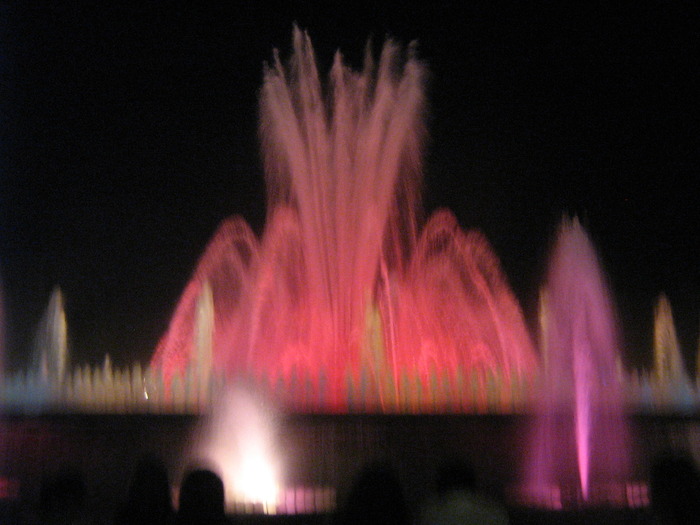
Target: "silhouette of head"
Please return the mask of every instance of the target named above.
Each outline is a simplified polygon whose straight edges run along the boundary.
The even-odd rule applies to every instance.
[[[373,464],[363,470],[353,485],[345,506],[341,511],[338,517],[339,525],[353,525],[361,523],[367,525],[401,525],[410,523],[408,510],[401,485],[395,472],[386,464]]]
[[[43,480],[40,492],[40,510],[45,522],[70,522],[77,520],[83,510],[86,494],[85,482],[81,473],[70,468],[62,468],[58,473]]]
[[[464,460],[459,459],[444,463],[438,470],[436,478],[436,490],[438,494],[443,494],[455,490],[461,490],[474,491],[476,488],[476,478],[473,467]]]
[[[225,515],[224,500],[224,487],[221,478],[211,470],[203,469],[199,469],[188,472],[180,489],[178,515],[178,522],[185,524],[216,523],[222,521]]]
[[[135,469],[130,485],[126,503],[120,517],[121,523],[128,524],[152,524],[165,523],[172,518],[173,512],[167,471],[164,464],[158,458],[149,456],[141,459]]]
[[[656,459],[651,469],[650,482],[650,494],[653,511],[662,523],[692,523],[700,514],[700,474],[691,457],[683,453],[675,452],[666,452]]]

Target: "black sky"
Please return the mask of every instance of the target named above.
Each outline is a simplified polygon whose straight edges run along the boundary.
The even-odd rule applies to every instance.
[[[427,211],[448,206],[465,228],[481,228],[492,243],[531,323],[553,233],[563,213],[578,213],[597,246],[618,306],[628,362],[649,365],[652,308],[661,290],[669,295],[684,349],[694,368],[700,322],[700,269],[697,174],[700,141],[698,8],[692,1],[615,7],[614,2],[586,3],[586,8],[558,7],[556,3],[533,7],[493,2],[428,2],[416,9],[408,2],[262,2],[231,2],[225,7],[202,7],[196,2],[0,2],[0,267],[5,307],[7,342],[6,368],[25,366],[33,331],[55,285],[61,285],[65,299],[74,362],[99,362],[107,352],[117,364],[148,360],[202,251],[219,222],[231,214],[243,214],[259,233],[264,223],[264,191],[257,133],[257,97],[264,65],[275,46],[288,58],[293,21],[309,31],[324,72],[338,47],[357,68],[369,36],[377,50],[387,34],[403,43],[418,39],[420,57],[430,65],[429,106],[424,205]]]

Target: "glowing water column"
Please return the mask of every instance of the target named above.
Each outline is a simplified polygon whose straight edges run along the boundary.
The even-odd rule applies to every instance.
[[[52,385],[60,385],[66,373],[68,364],[67,329],[63,295],[59,287],[55,287],[53,291],[47,308],[41,320],[35,336],[34,347],[31,363],[32,370],[36,373],[45,381]]]
[[[623,378],[619,368],[617,327],[611,299],[593,246],[577,219],[563,220],[551,258],[546,285],[541,298],[541,341],[545,364],[534,438],[530,482],[532,491],[570,491],[570,499],[586,501],[603,499],[610,485],[626,481],[629,464],[629,443],[623,405]]]
[[[685,368],[675,327],[670,301],[665,294],[661,294],[654,310],[654,346],[653,350],[654,358],[653,380],[657,391],[657,399],[660,405],[673,405],[677,407],[683,404],[692,405],[692,397],[690,379]]]
[[[209,389],[211,380],[213,333],[214,329],[214,311],[212,291],[208,281],[203,286],[197,301],[195,327],[195,339],[194,343],[196,351],[196,356],[195,361],[189,365],[194,368],[189,371],[193,374],[194,389],[200,401],[204,402],[208,402],[210,393]]]
[[[277,423],[275,411],[264,399],[245,388],[237,386],[219,393],[219,401],[200,429],[200,434],[196,437],[190,456],[193,461],[209,465],[219,473],[225,486],[227,506],[232,509],[239,505],[247,503],[260,506],[264,513],[273,513],[279,497],[281,468],[280,453],[276,447]]]

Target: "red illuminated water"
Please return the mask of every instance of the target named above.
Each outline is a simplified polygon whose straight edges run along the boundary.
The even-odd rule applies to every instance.
[[[531,490],[545,493],[552,487],[579,487],[579,498],[588,502],[593,484],[597,487],[627,482],[629,470],[629,444],[623,404],[623,386],[619,361],[618,338],[613,307],[594,248],[577,219],[562,222],[551,259],[546,286],[541,301],[542,344],[544,365],[537,429],[534,438],[534,459],[530,476]]]
[[[349,384],[376,391],[380,405],[387,406],[418,380],[425,390],[433,378],[465,376],[483,386],[488,378],[498,378],[507,386],[515,378],[531,378],[537,362],[519,305],[507,284],[498,261],[486,239],[478,233],[462,231],[450,211],[438,211],[423,225],[419,224],[425,69],[411,47],[407,52],[388,41],[376,65],[368,52],[363,71],[352,71],[337,54],[325,90],[322,85],[310,41],[302,31],[294,31],[294,53],[288,66],[277,58],[266,68],[261,97],[261,132],[268,196],[268,217],[262,238],[258,239],[241,217],[225,220],[204,253],[178,305],[169,328],[158,345],[152,364],[162,369],[167,380],[184,372],[194,359],[196,304],[205,282],[211,286],[214,317],[212,366],[216,370],[265,378],[272,386],[280,381],[316,391],[326,409],[346,410]]]

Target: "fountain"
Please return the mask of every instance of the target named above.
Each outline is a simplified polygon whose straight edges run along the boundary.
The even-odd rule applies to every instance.
[[[421,159],[424,68],[411,47],[405,58],[397,45],[387,42],[376,67],[368,52],[362,72],[351,71],[337,53],[330,75],[329,87],[324,91],[316,67],[314,53],[307,35],[294,29],[294,54],[288,67],[277,57],[266,69],[261,98],[261,131],[268,189],[268,220],[260,241],[241,217],[225,220],[204,253],[177,306],[169,328],[158,345],[151,365],[162,370],[166,384],[187,374],[196,356],[197,299],[206,283],[211,287],[213,311],[212,367],[231,376],[251,376],[283,391],[295,390],[297,399],[285,400],[298,407],[300,399],[313,399],[304,408],[335,412],[351,410],[355,396],[362,399],[362,410],[433,409],[445,391],[468,390],[472,385],[483,392],[490,383],[497,384],[505,397],[533,377],[537,360],[518,303],[508,287],[496,256],[482,234],[462,231],[450,211],[438,211],[420,229],[418,215]]]
[[[63,295],[59,287],[55,287],[53,291],[47,308],[41,320],[36,333],[31,363],[32,370],[47,383],[59,384],[63,381],[68,365],[67,332]]]
[[[275,513],[280,491],[280,459],[274,440],[277,429],[275,412],[265,400],[239,385],[230,387],[221,394],[221,398],[199,429],[189,456],[193,462],[210,466],[221,476],[226,492],[225,497],[227,506],[231,511],[244,510],[246,505],[259,506],[264,513]]]
[[[661,294],[654,310],[654,340],[653,353],[654,357],[653,380],[655,387],[658,391],[657,399],[662,399],[662,405],[671,405],[677,408],[691,408],[693,404],[690,379],[684,365],[675,326],[670,302],[665,294]]]
[[[207,462],[222,474],[233,511],[326,512],[334,508],[338,478],[389,442],[432,461],[436,449],[481,454],[499,482],[506,481],[521,451],[523,417],[465,418],[463,413],[535,413],[535,429],[526,490],[531,502],[557,508],[619,503],[629,474],[629,439],[623,412],[623,386],[647,406],[683,405],[696,410],[697,397],[684,371],[668,300],[662,297],[655,313],[655,368],[651,381],[626,382],[620,362],[614,312],[592,244],[577,219],[562,222],[540,303],[541,359],[537,358],[519,306],[484,235],[461,229],[451,211],[441,210],[419,223],[424,68],[411,47],[406,53],[389,41],[376,65],[368,52],[362,72],[354,72],[336,55],[327,89],[322,87],[309,37],[295,28],[292,60],[285,66],[277,55],[267,68],[261,96],[261,132],[268,190],[268,218],[260,238],[240,216],[224,220],[204,251],[148,367],[114,368],[108,355],[102,366],[68,368],[66,323],[61,292],[55,289],[40,328],[30,373],[0,381],[0,405],[14,407],[43,406],[104,416],[111,436],[111,413],[134,413],[136,424],[167,425],[186,427],[192,415],[207,414],[189,457]],[[284,487],[277,425],[296,429],[304,459],[290,483],[304,482],[305,469],[319,468],[318,485]],[[264,393],[291,418],[280,422],[259,398]],[[405,413],[430,413],[427,417],[404,418]],[[681,385],[682,396],[667,395]],[[363,418],[378,412],[388,416]]]
[[[600,504],[612,503],[602,498],[614,498],[615,487],[628,480],[629,457],[629,442],[624,410],[623,379],[619,360],[618,337],[612,303],[593,246],[577,219],[562,221],[551,259],[547,282],[541,297],[541,345],[543,353],[543,379],[533,446],[534,450],[528,489],[532,491],[536,499],[544,498],[554,506],[588,503]],[[562,495],[561,491],[573,488],[573,493]]]

